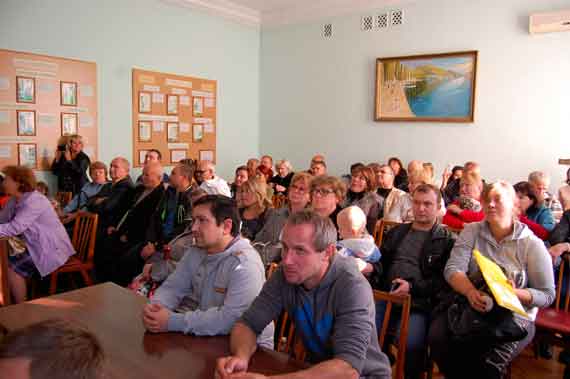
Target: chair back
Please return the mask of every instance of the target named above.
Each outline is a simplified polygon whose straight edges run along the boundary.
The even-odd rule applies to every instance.
[[[72,238],[72,244],[76,252],[76,258],[84,262],[92,261],[94,255],[96,235],[98,220],[98,215],[93,213],[80,211],[75,219],[75,221]]]
[[[377,221],[376,225],[374,230],[373,237],[377,246],[380,248],[382,244],[383,238],[385,233],[394,227],[403,223],[393,221],[389,221],[381,219]]]
[[[400,333],[397,344],[397,354],[395,375],[394,379],[404,379],[404,374],[405,360],[409,322],[409,317],[411,305],[411,298],[409,295],[403,296],[396,296],[386,292],[377,290],[373,290],[373,294],[375,302],[382,301],[386,301],[386,309],[382,325],[378,336],[381,349],[383,348],[384,343],[388,330],[391,314],[395,304],[402,307],[400,326]]]
[[[277,351],[288,354],[290,356],[295,359],[303,361],[306,359],[306,350],[301,340],[295,332],[295,326],[293,320],[289,316],[287,311],[282,314],[277,343]]]
[[[272,199],[273,207],[276,209],[284,207],[287,203],[287,198],[285,195],[281,194],[275,194]]]
[[[266,273],[266,277],[268,280],[277,269],[278,269],[279,265],[276,263],[271,263],[267,269]]]
[[[73,195],[72,192],[70,192],[58,191],[55,196],[55,198],[60,205],[61,208],[65,207],[71,200]]]

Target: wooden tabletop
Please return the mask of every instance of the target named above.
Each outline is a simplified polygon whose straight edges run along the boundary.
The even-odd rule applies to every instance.
[[[86,327],[98,337],[106,354],[109,377],[115,378],[183,378],[187,379],[200,378],[213,378],[215,363],[217,358],[228,354],[229,337],[225,336],[215,337],[203,337],[187,336],[177,333],[150,334],[145,332],[142,322],[141,313],[146,299],[112,283],[106,283],[16,305],[0,308],[0,324],[9,331],[40,321],[52,318],[60,318],[77,321]],[[289,359],[287,355],[264,349],[259,349],[250,361],[250,370],[268,375],[296,371],[304,367],[303,363]]]

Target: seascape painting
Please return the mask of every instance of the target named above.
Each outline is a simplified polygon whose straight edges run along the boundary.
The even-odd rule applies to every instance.
[[[477,51],[390,58],[378,58],[377,63],[376,102],[376,112],[375,117],[377,121],[425,121],[448,122],[473,122],[474,109],[477,60]]]

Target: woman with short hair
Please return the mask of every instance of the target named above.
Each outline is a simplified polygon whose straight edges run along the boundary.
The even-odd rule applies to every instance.
[[[481,343],[473,342],[467,343],[458,336],[452,334],[447,309],[437,315],[430,329],[429,345],[433,357],[446,378],[483,378],[498,379],[502,378],[510,363],[532,340],[535,331],[534,322],[539,308],[547,307],[554,300],[555,291],[551,260],[543,242],[538,238],[522,223],[516,220],[516,196],[513,187],[507,182],[502,181],[488,185],[482,195],[482,200],[485,217],[482,222],[467,224],[455,243],[444,271],[445,279],[456,293],[465,297],[468,303],[464,306],[473,308],[477,313],[483,314],[490,311],[488,302],[490,298],[489,293],[481,291],[484,285],[479,268],[473,256],[474,249],[498,265],[510,281],[516,295],[528,316],[528,319],[513,313],[512,320],[517,327],[526,330],[526,336],[513,342],[500,342],[496,341]],[[491,307],[499,307],[496,303]]]
[[[339,178],[326,175],[321,175],[313,178],[311,182],[310,192],[311,198],[311,209],[322,217],[329,217],[338,231],[337,216],[342,209],[342,203],[344,202],[346,195],[346,188],[343,182]]]
[[[292,178],[294,174],[292,166],[290,162],[286,160],[281,160],[276,163],[277,174],[272,177],[269,182],[272,186],[275,194],[281,194],[286,195],[289,186]]]
[[[81,135],[72,135],[65,139],[60,138],[54,160],[51,167],[53,174],[57,176],[58,186],[58,191],[65,192],[72,192],[74,195],[80,192],[84,185],[89,181],[86,173],[90,165],[90,159],[83,151],[83,141]]]
[[[38,273],[43,277],[47,276],[65,263],[69,257],[75,253],[65,229],[59,220],[49,200],[35,190],[36,182],[33,171],[27,167],[19,166],[6,166],[3,171],[6,176],[4,186],[6,192],[11,198],[4,209],[0,210],[0,237],[9,237],[10,251],[8,258],[8,283],[14,300],[17,304],[26,300],[26,279]]]
[[[353,205],[357,206],[362,209],[365,214],[367,219],[366,228],[369,233],[373,234],[376,223],[379,217],[382,213],[384,200],[376,193],[377,185],[376,176],[373,170],[369,167],[358,167],[353,170],[350,182],[350,186],[347,192],[345,200],[343,204],[343,208]]]
[[[272,202],[267,196],[267,187],[266,183],[258,178],[253,178],[245,182],[239,187],[237,195],[237,201],[242,223],[241,228],[241,233],[243,237],[253,241],[258,233],[263,227],[267,218],[272,212]]]

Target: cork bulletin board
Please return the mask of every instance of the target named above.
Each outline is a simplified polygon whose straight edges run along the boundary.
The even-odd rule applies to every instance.
[[[161,152],[163,165],[171,165],[185,158],[216,161],[216,81],[185,76],[155,72],[138,69],[133,69],[132,73],[133,125],[133,165],[141,168],[146,152],[150,149],[156,149]]]
[[[58,139],[63,135],[79,134],[83,137],[84,151],[94,162],[98,156],[97,91],[97,68],[95,63],[63,58],[0,49],[0,168],[9,165],[25,165],[38,170],[49,170],[56,151]]]

